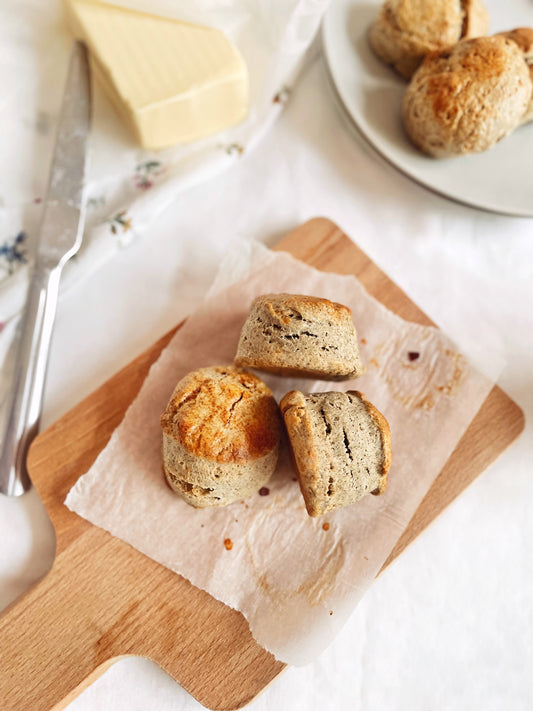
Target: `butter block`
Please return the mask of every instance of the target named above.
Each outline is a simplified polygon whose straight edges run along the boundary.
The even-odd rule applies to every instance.
[[[68,22],[75,36],[88,46],[94,74],[121,115],[129,125],[144,148],[159,149],[200,139],[235,125],[246,117],[248,110],[248,75],[246,65],[238,50],[221,31],[126,9],[94,0],[65,0]]]

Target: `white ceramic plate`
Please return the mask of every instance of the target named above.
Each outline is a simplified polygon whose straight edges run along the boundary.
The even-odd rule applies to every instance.
[[[508,215],[533,217],[533,123],[522,126],[487,152],[481,154],[438,160],[425,156],[411,145],[403,130],[400,114],[401,100],[406,83],[375,57],[368,44],[367,29],[379,11],[381,0],[334,0],[323,21],[322,36],[327,66],[340,103],[362,134],[379,153],[399,170],[417,182],[446,197],[477,208]],[[533,0],[484,0],[491,17],[490,33],[526,26],[533,27]]]

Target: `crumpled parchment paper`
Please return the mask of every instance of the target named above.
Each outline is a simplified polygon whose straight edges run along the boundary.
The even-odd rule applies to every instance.
[[[225,284],[233,262],[240,279],[228,288],[213,288],[196,312],[191,315],[151,369],[135,401],[90,470],[78,480],[65,501],[68,507],[244,614],[257,641],[284,662],[297,665],[309,662],[328,645],[376,576],[424,496],[494,384],[475,369],[440,330],[403,321],[371,297],[354,277],[319,272],[286,254],[256,248],[227,259],[222,279]],[[313,391],[360,389],[390,421],[393,459],[387,491],[381,497],[368,496],[356,504],[316,519],[308,517],[286,449],[268,486],[269,495],[257,495],[227,507],[195,510],[170,491],[162,476],[160,416],[178,380],[194,368],[232,362],[241,329],[254,296],[271,292],[302,293],[325,297],[351,307],[367,372],[354,382],[334,383],[264,376],[278,400],[291,388]],[[229,551],[223,543],[227,538],[234,543]]]

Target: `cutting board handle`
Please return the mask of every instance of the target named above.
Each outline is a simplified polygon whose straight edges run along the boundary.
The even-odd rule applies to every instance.
[[[109,628],[111,609],[102,610],[101,626],[98,617],[88,613],[88,607],[93,613],[97,600],[88,600],[81,561],[76,566],[68,551],[56,560],[50,572],[32,589],[8,608],[0,618],[0,710],[5,711],[58,711],[66,706],[117,659],[107,645],[99,645],[104,630]]]
[[[210,597],[187,581],[108,533],[79,519],[82,529],[77,531],[77,538],[62,548],[47,576],[0,617],[0,711],[60,711],[120,657],[135,655],[151,659],[182,684],[201,704],[221,710],[239,708],[256,696],[285,666],[256,643],[243,616]]]

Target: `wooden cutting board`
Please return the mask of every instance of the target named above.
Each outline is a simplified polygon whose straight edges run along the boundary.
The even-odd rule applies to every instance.
[[[67,491],[90,466],[122,418],[149,369],[172,334],[166,335],[43,433],[33,442],[28,463],[31,478],[56,528],[57,554],[50,574],[15,603],[0,617],[0,708],[4,711],[47,711],[61,709],[116,660],[126,655],[142,655],[155,661],[207,708],[225,710],[240,708],[252,699],[285,668],[253,640],[244,617],[116,538],[69,511],[63,504]],[[388,558],[385,568],[440,512],[517,437],[525,425],[522,411],[500,388],[494,387]],[[410,299],[329,220],[317,218],[296,229],[276,246],[325,271],[356,275],[372,294],[403,318],[425,324],[432,323]]]

